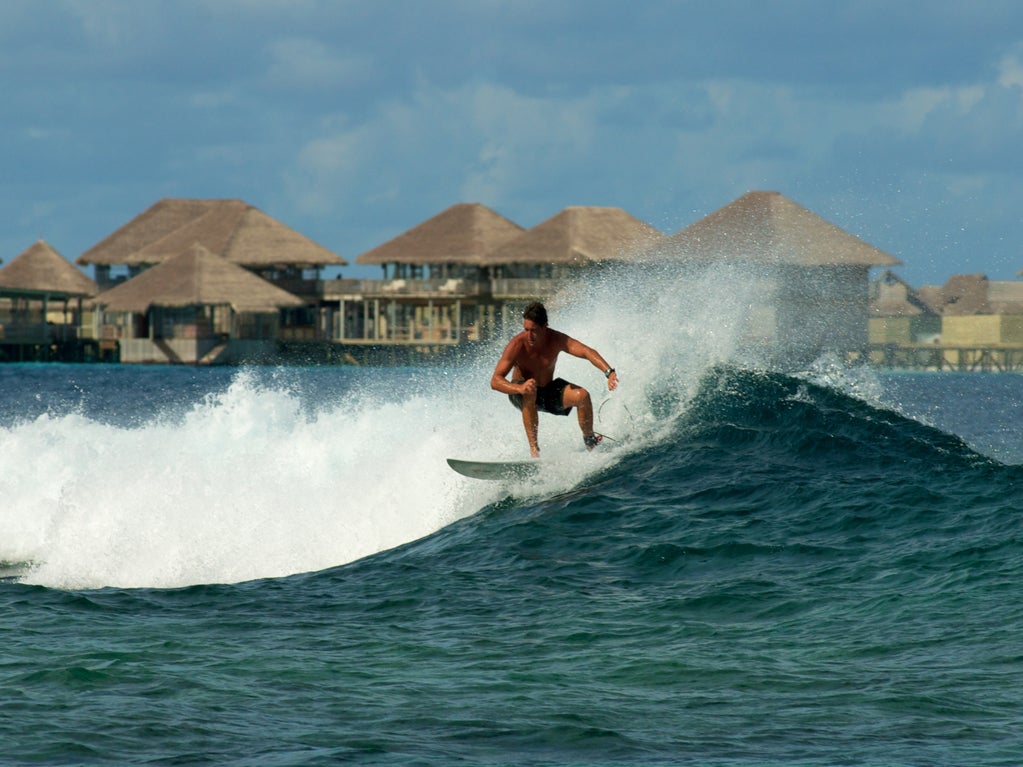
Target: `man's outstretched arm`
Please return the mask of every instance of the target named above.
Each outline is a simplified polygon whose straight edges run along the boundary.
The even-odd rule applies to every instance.
[[[607,377],[609,390],[613,390],[617,388],[618,382],[616,373],[606,360],[594,349],[570,337],[566,337],[565,347],[565,351],[574,356],[588,360],[592,364],[600,370]]]

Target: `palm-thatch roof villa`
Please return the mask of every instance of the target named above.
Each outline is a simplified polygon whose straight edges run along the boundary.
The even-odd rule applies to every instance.
[[[198,243],[215,255],[243,267],[301,297],[314,298],[320,269],[326,266],[341,266],[347,263],[342,257],[241,200],[223,199],[170,199],[159,201],[86,251],[75,261],[82,266],[94,266],[99,287],[105,290],[123,279],[133,277],[144,269],[179,254],[194,243]],[[123,267],[121,275],[114,273],[117,267]]]
[[[889,269],[885,269],[870,284],[870,295],[868,328],[869,340],[872,345],[923,343],[934,343],[941,335],[940,307],[931,304],[927,298]]]
[[[870,268],[901,264],[897,259],[827,221],[775,191],[752,191],[669,237],[651,251],[654,256],[676,260],[684,266],[684,273],[721,267],[721,280],[744,284],[750,295],[746,340],[781,362],[801,366],[825,350],[857,355],[866,351]]]
[[[212,252],[198,243],[194,243],[180,253],[164,260],[133,278],[99,294],[94,300],[104,317],[104,326],[120,340],[120,361],[145,363],[164,362],[196,364],[230,363],[271,358],[279,334],[281,309],[302,307],[306,302]]]
[[[342,343],[358,346],[377,346],[418,344],[437,353],[462,341],[479,339],[479,312],[489,299],[491,274],[487,256],[493,249],[522,234],[522,227],[479,203],[457,203],[356,258],[357,265],[381,265],[385,278],[379,281],[339,280],[324,283],[323,304],[329,314],[333,337]]]
[[[871,301],[869,326],[872,363],[884,367],[915,370],[940,370],[1002,372],[1023,372],[1023,283],[1016,281],[991,281],[982,273],[953,275],[942,285],[925,285],[915,290],[889,270],[884,270],[871,285]]]
[[[463,340],[483,340],[501,334],[510,317],[516,321],[523,297],[546,298],[569,279],[597,263],[624,257],[664,235],[618,208],[570,207],[528,231],[479,203],[459,203],[356,258],[358,265],[380,264],[386,279],[374,286],[364,282],[339,280],[325,291],[324,300],[337,303],[333,326],[335,337],[349,344],[386,344],[391,343],[456,344]]]
[[[96,283],[68,261],[46,242],[41,239],[0,269],[0,359],[27,360],[46,360],[56,357],[79,359],[90,352],[83,330],[90,324],[84,321],[86,299],[99,292]]]
[[[237,354],[249,355],[269,341],[268,333],[281,340],[310,340],[317,337],[320,270],[325,267],[346,265],[345,259],[243,201],[231,199],[168,199],[160,200],[82,254],[76,263],[94,267],[97,281],[107,299],[111,288],[132,283],[160,265],[175,260],[174,269],[157,271],[157,278],[203,286],[188,297],[199,303],[183,304],[163,293],[159,300],[172,303],[147,302],[145,310],[134,309],[135,319],[127,323],[124,310],[118,312],[106,304],[101,344],[120,347],[122,361],[233,361]],[[267,315],[270,311],[280,315],[278,319],[251,322],[238,315]],[[145,280],[146,291],[126,294],[147,296],[156,288],[156,277]],[[267,284],[291,296],[267,299]],[[211,286],[217,286],[217,302],[203,303]],[[258,306],[245,307],[245,292],[252,290]],[[223,263],[238,268],[225,271]],[[180,349],[170,342],[180,338]],[[120,314],[107,323],[107,315]],[[173,311],[175,320],[164,321]],[[260,342],[241,344],[227,341]]]
[[[593,206],[569,206],[489,254],[489,259],[494,266],[493,292],[499,313],[493,320],[494,331],[501,336],[519,328],[521,307],[524,301],[534,298],[548,299],[566,283],[587,278],[598,266],[631,261],[638,255],[663,240],[664,233],[617,207]]]

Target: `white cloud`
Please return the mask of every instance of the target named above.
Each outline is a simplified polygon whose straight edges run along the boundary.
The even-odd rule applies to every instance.
[[[436,200],[437,210],[456,201],[479,201],[499,209],[508,204],[534,209],[521,201],[535,197],[531,190],[539,189],[549,199],[537,200],[536,214],[545,217],[557,212],[546,207],[551,196],[582,167],[587,175],[607,162],[607,137],[602,135],[601,116],[617,102],[617,96],[599,93],[573,98],[550,98],[526,95],[496,84],[477,82],[446,90],[422,83],[408,99],[384,102],[357,124],[347,117],[326,122],[317,135],[302,146],[286,176],[293,195],[307,211],[343,210],[355,200],[393,201],[399,199]]]
[[[60,141],[67,140],[71,135],[71,131],[62,127],[58,128],[31,126],[24,130],[24,135],[31,140],[36,141]]]
[[[927,118],[936,110],[948,102],[950,98],[950,88],[915,88],[899,94],[892,105],[891,109],[881,108],[891,122],[892,127],[903,133],[914,133],[920,130]]]
[[[230,90],[212,91],[214,90],[201,90],[195,92],[188,96],[187,101],[190,106],[197,109],[204,109],[213,110],[229,106],[236,105],[239,101],[237,92]]]
[[[137,22],[130,8],[120,3],[107,0],[68,0],[67,7],[78,20],[86,37],[98,47],[120,47],[130,42],[133,36],[133,28]]]
[[[999,73],[998,82],[1005,87],[1023,87],[1023,61],[1020,60],[1023,55],[1023,44],[1016,47],[1015,51],[1003,57],[999,65]]]
[[[64,6],[77,21],[92,53],[106,60],[130,60],[134,57],[147,55],[151,46],[164,40],[166,33],[163,26],[168,20],[160,7],[154,7],[148,3],[134,3],[121,0],[66,0]]]
[[[301,151],[299,157],[299,166],[304,173],[311,177],[325,178],[338,177],[355,172],[363,161],[369,159],[367,141],[369,134],[367,130],[354,130],[337,133],[311,141]]]
[[[290,37],[277,40],[268,45],[269,63],[266,76],[269,83],[277,87],[306,89],[310,90],[346,88],[361,85],[372,77],[373,65],[369,59],[358,55],[343,55],[317,40],[301,37]]]

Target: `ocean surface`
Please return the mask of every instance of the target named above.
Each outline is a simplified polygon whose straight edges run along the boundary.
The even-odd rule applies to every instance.
[[[903,374],[841,368],[825,359],[803,370],[779,372],[744,363],[707,326],[641,336],[615,318],[564,311],[565,329],[597,347],[621,371],[622,389],[609,396],[598,371],[576,359],[563,360],[558,372],[591,388],[607,449],[586,454],[574,418],[541,417],[544,469],[534,482],[478,482],[449,471],[445,457],[506,458],[528,456],[518,413],[488,387],[493,355],[445,369],[297,368],[219,369],[49,365],[0,365],[0,764],[7,765],[867,765],[1020,765],[1023,758],[1023,377],[1010,374]]]

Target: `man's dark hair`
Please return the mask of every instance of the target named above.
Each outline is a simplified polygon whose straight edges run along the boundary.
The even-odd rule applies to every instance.
[[[536,301],[529,304],[523,311],[523,318],[531,321],[544,327],[548,326],[548,318],[545,306],[540,302]]]

